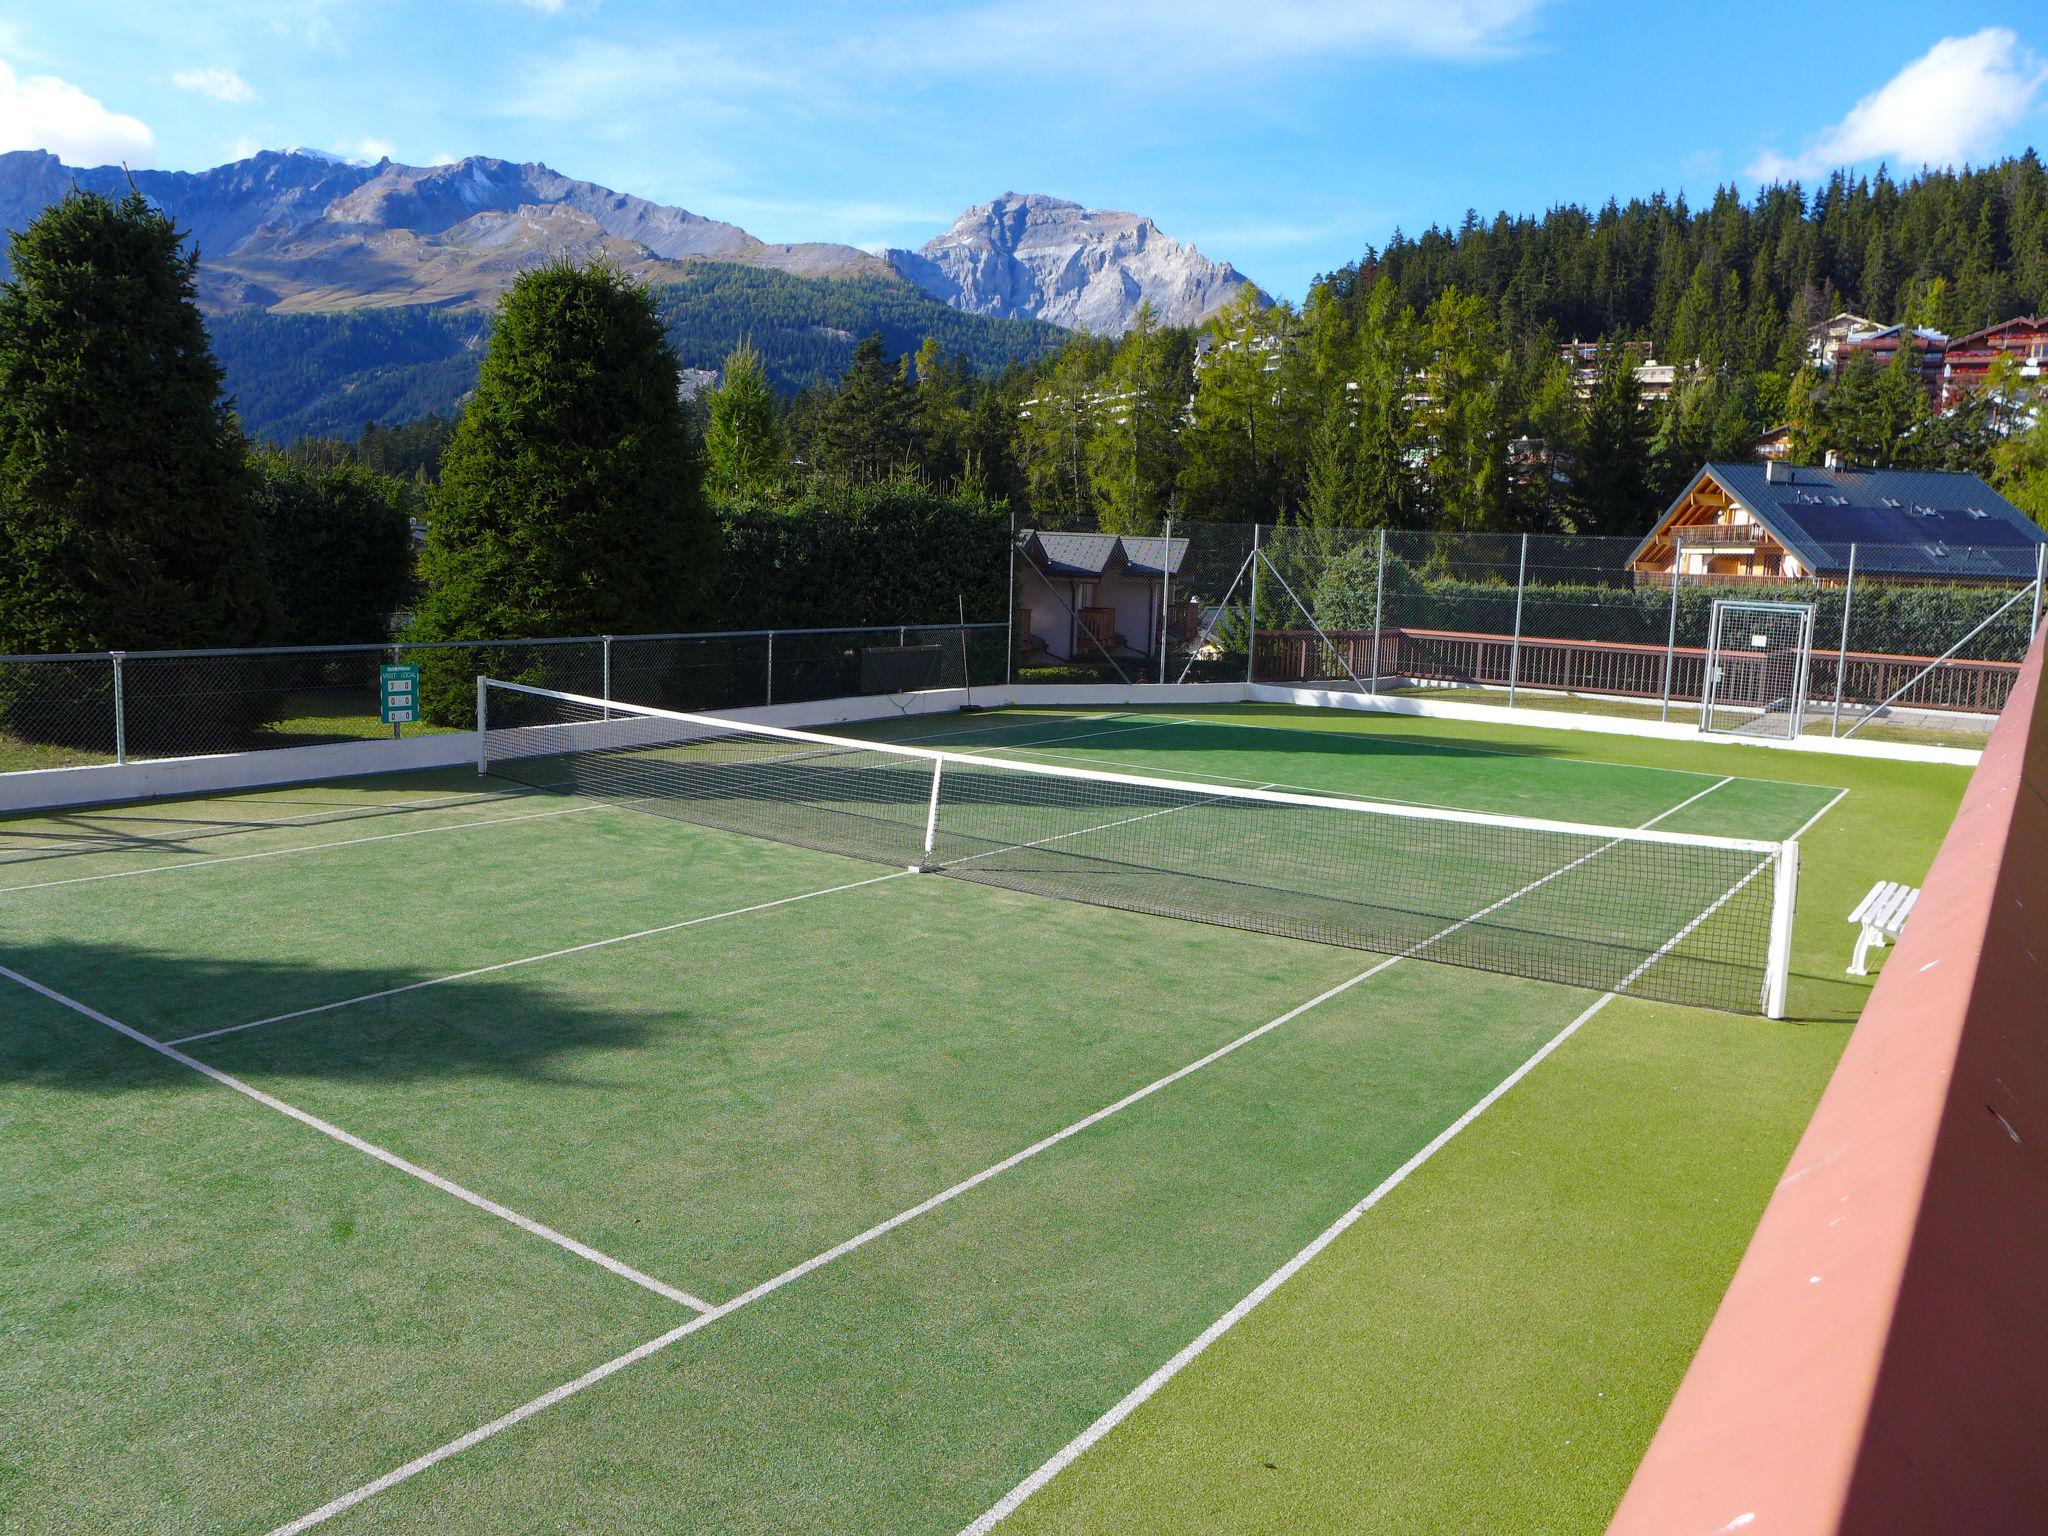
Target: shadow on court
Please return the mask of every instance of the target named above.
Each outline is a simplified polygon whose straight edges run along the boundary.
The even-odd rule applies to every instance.
[[[540,973],[515,970],[453,982],[305,1018],[190,1043],[175,1048],[228,1072],[278,1073],[367,1083],[458,1078],[517,1078],[572,1086],[584,1080],[575,1062],[597,1052],[635,1050],[659,1027],[666,1035],[689,1027],[689,1011],[671,993],[644,1003],[599,1007],[568,1000],[549,987]],[[284,982],[316,969],[334,996],[353,997],[431,979],[429,972],[207,961],[108,943],[51,942],[0,947],[0,964],[126,1024],[124,1007],[154,993],[217,990],[238,995],[282,995]],[[0,1082],[106,1094],[186,1088],[202,1081],[191,1069],[6,977],[0,977]],[[237,1016],[191,1019],[164,1039],[243,1021]]]

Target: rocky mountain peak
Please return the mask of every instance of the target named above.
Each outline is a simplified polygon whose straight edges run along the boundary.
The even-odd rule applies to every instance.
[[[1237,270],[1165,235],[1149,217],[1113,210],[1091,210],[1072,202],[1043,195],[1010,192],[964,211],[949,229],[915,252],[891,251],[888,258],[900,273],[932,295],[969,312],[1009,318],[1035,318],[1099,334],[1121,335],[1147,301],[1162,324],[1193,325],[1230,301],[1248,282]]]

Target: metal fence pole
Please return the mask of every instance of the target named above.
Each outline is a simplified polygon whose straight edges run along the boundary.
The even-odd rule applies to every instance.
[[[1161,611],[1160,615],[1158,680],[1163,685],[1167,680],[1168,613],[1171,599],[1171,579],[1172,561],[1171,550],[1173,521],[1170,514],[1164,518],[1164,535],[1161,558]]]
[[[1831,737],[1839,735],[1841,714],[1844,700],[1847,649],[1849,641],[1851,608],[1853,597],[1858,546],[1852,542],[1849,551],[1837,661],[1837,673],[1830,732]]]
[[[766,638],[766,679],[765,702],[771,706],[774,701],[773,683],[774,677],[774,652],[775,632],[770,630]]]
[[[1673,686],[1673,675],[1675,663],[1675,646],[1682,564],[1683,539],[1674,539],[1671,569],[1671,593],[1660,717],[1660,721],[1668,722]]]
[[[1380,681],[1382,634],[1382,612],[1387,534],[1383,527],[1378,532],[1370,692],[1376,696]]]
[[[2031,645],[2034,636],[2039,632],[2042,614],[2044,582],[2048,582],[2048,545],[2037,546],[2037,568],[2027,644]]]
[[[1259,556],[1260,534],[1259,526],[1255,521],[1252,534],[1252,549],[1246,677],[1248,687],[1255,683],[1256,640],[1258,619]]]
[[[388,649],[385,654],[390,664],[395,666],[401,663],[401,649],[399,645],[393,643]],[[394,740],[402,739],[402,726],[394,721],[391,727],[391,735]],[[415,707],[417,710],[418,704],[416,697]],[[380,695],[382,690],[380,685]]]
[[[1007,557],[1006,599],[1006,651],[1004,682],[1006,689],[1014,683],[1013,670],[1017,652],[1015,636],[1016,590],[1016,515],[1014,509],[1010,512]]]
[[[125,764],[127,760],[126,741],[124,679],[123,668],[124,652],[116,651],[110,653],[113,677],[115,760],[117,764]]]
[[[1529,535],[1525,532],[1521,537],[1510,667],[1508,708],[1515,708],[1519,673],[1519,655],[1521,639]]]

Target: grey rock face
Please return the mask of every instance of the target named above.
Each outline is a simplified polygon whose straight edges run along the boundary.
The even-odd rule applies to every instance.
[[[1150,218],[1124,212],[1093,210],[1048,196],[1011,194],[966,210],[950,229],[916,251],[890,251],[889,260],[898,272],[933,296],[962,310],[991,316],[1036,318],[1098,334],[1121,335],[1147,300],[1162,323],[1184,325],[1201,320],[1234,298],[1248,281],[1239,271],[1163,234]]]

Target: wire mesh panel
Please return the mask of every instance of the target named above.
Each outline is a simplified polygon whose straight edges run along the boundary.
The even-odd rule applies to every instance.
[[[115,668],[110,655],[0,658],[0,767],[60,766],[113,759],[117,751]]]
[[[1783,845],[1226,788],[949,753],[641,709],[488,682],[479,766],[521,784],[594,796],[657,815],[1008,889],[1397,955],[1406,954],[1606,991],[1620,988],[1671,1001],[1746,1011],[1777,1007],[1790,906]]]
[[[1705,670],[1701,728],[1708,731],[1788,738],[1800,735],[1804,713],[1814,613],[1813,605],[1721,599],[1713,604]]]

